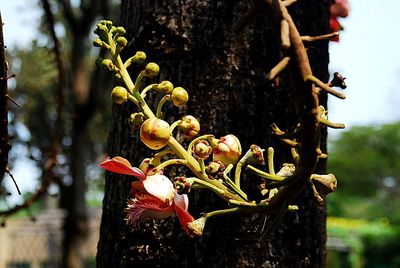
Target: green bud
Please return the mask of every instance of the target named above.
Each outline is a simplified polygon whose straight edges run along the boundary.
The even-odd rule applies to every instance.
[[[101,62],[101,66],[107,70],[112,71],[114,68],[115,67],[111,59],[105,59]]]
[[[146,60],[146,56],[145,52],[139,51],[138,50],[132,59],[132,61],[138,63],[142,63]]]
[[[151,62],[147,64],[145,70],[145,76],[153,78],[157,76],[159,72],[159,68],[158,64]]]
[[[108,39],[108,29],[105,25],[100,22],[100,23],[97,24],[97,28],[94,31],[95,34],[99,36],[99,37],[102,41],[106,41],[107,43]]]
[[[177,87],[175,88],[174,88],[171,94],[171,100],[175,106],[182,106],[186,104],[189,98],[187,91],[183,88],[181,87]]]
[[[173,88],[173,84],[169,81],[163,81],[160,83],[155,85],[154,88],[155,89],[160,92],[166,94],[168,94],[172,92]]]
[[[104,42],[99,38],[96,38],[93,42],[93,46],[98,47],[102,47],[104,46]]]
[[[120,86],[116,86],[112,91],[111,96],[114,103],[121,104],[127,101],[128,97],[128,92],[126,88]]]
[[[121,75],[117,72],[116,72],[114,76],[117,81],[122,81],[123,80]]]
[[[112,21],[108,20],[101,20],[103,21],[105,26],[110,30],[112,29],[112,25],[113,25]]]
[[[225,169],[225,166],[219,161],[212,161],[208,163],[209,164],[205,167],[205,171],[209,178],[212,179],[217,179],[223,177],[223,173]]]
[[[175,177],[173,182],[174,186],[175,189],[178,194],[189,194],[192,186],[194,182],[194,179],[192,178],[179,177]]]
[[[212,152],[212,148],[206,140],[199,140],[194,144],[192,149],[194,157],[197,159],[201,159],[206,160]]]
[[[127,39],[124,37],[121,36],[117,38],[116,41],[117,45],[121,47],[122,48],[124,48],[127,44],[128,40],[127,42]]]
[[[124,27],[120,26],[115,28],[117,29],[116,30],[119,35],[124,35],[126,33],[126,29],[125,31]]]
[[[130,126],[132,129],[136,129],[140,128],[141,125],[144,121],[144,114],[141,112],[137,113],[132,113],[129,118],[128,122]]]

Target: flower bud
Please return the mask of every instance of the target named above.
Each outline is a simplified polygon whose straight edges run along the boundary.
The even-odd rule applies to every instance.
[[[207,218],[205,215],[197,219],[189,223],[188,223],[187,227],[191,235],[192,236],[196,236],[200,237],[202,236],[205,225]]]
[[[173,88],[173,84],[169,81],[162,81],[161,83],[157,84],[155,84],[154,89],[155,89],[160,92],[166,94],[168,94],[172,92]]]
[[[108,40],[108,29],[104,22],[102,21],[100,21],[97,25],[96,29],[94,31],[95,34],[98,35],[101,40],[107,42]]]
[[[111,71],[113,70],[115,66],[114,65],[111,59],[103,59],[101,63],[101,66],[105,69]]]
[[[124,35],[126,33],[126,29],[125,31],[124,27],[120,26],[118,27],[116,27],[116,32],[120,35]]]
[[[106,29],[110,29],[108,30],[112,29],[113,24],[112,21],[108,20],[102,20],[101,23],[102,23],[108,28]]]
[[[198,120],[194,117],[190,115],[186,115],[181,119],[181,123],[179,125],[179,129],[184,135],[190,139],[191,139],[199,133],[200,129],[200,125]]]
[[[186,104],[189,98],[187,91],[183,88],[181,87],[177,87],[175,88],[174,88],[171,94],[171,99],[174,105],[178,107]]]
[[[145,76],[153,78],[157,76],[159,72],[159,68],[158,64],[151,62],[147,64],[145,68],[145,73],[144,71]]]
[[[144,121],[144,114],[141,112],[137,113],[132,113],[129,118],[128,121],[129,124],[132,129],[138,129]]]
[[[330,86],[336,87],[340,87],[342,89],[346,89],[347,85],[346,86],[345,79],[347,79],[340,74],[341,73],[335,72],[334,75],[333,79],[330,82]]]
[[[213,153],[213,161],[221,161],[224,166],[228,166],[230,164],[236,164],[239,159],[242,152],[241,146],[239,141],[236,136],[230,134],[223,137],[221,137],[217,144],[214,148]]]
[[[99,38],[96,38],[93,42],[93,46],[98,47],[102,47],[104,46],[104,42]]]
[[[283,166],[279,172],[275,174],[277,175],[285,178],[293,175],[295,171],[295,165],[287,163],[284,163]]]
[[[337,187],[337,180],[334,174],[318,175],[320,174],[313,174],[312,177],[312,179],[314,183],[318,189],[322,194],[326,195],[335,191],[336,191]]]
[[[145,160],[144,158],[139,166],[139,169],[147,176],[151,176],[157,174],[154,171],[154,167],[156,167],[152,164],[153,158],[145,158]],[[163,175],[163,170],[159,170],[161,171],[157,173]]]
[[[118,86],[112,90],[111,96],[114,103],[121,104],[127,101],[128,97],[128,91],[124,87]]]
[[[128,41],[127,40],[125,37],[120,36],[120,38],[119,36],[116,40],[116,44],[117,43],[119,47],[124,48],[127,44]]]
[[[265,151],[258,146],[253,144],[254,145],[251,145],[249,150],[247,151],[245,155],[240,161],[243,164],[263,164],[264,162],[263,152]]]
[[[328,113],[322,105],[321,104],[318,108],[318,117],[324,120],[328,120],[328,116],[327,115]]]
[[[175,177],[174,182],[174,187],[178,194],[187,194],[190,192],[192,184],[194,183],[194,180],[191,178],[179,177]]]
[[[213,162],[215,161],[211,161],[205,168],[205,171],[209,178],[212,179],[217,179],[221,174],[222,176],[225,169],[225,166],[219,161]]]
[[[212,147],[209,145],[208,141],[204,140],[199,140],[193,144],[193,149],[192,147],[193,154],[196,159],[202,159],[204,160],[208,158],[212,151]]]
[[[162,148],[167,145],[168,141],[170,137],[170,128],[169,124],[165,121],[157,118],[155,116],[144,121],[140,129],[140,139],[145,145],[151,149],[156,150]]]
[[[146,56],[145,52],[139,51],[138,50],[132,58],[131,57],[132,62],[141,63],[142,63],[146,60]]]

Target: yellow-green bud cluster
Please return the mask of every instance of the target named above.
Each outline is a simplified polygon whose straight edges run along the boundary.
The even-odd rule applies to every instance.
[[[115,53],[118,54],[128,43],[127,39],[123,36],[126,32],[123,27],[119,27],[113,26],[111,21],[103,20],[98,23],[96,28],[93,32],[100,38],[96,38],[93,42],[93,45],[97,47],[103,47],[109,49],[113,47],[115,48]]]

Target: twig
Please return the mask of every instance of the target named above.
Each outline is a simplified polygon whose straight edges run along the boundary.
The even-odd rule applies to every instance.
[[[21,195],[21,192],[18,186],[18,184],[17,184],[15,179],[8,167],[6,169],[7,174],[10,176],[13,181],[19,195]]]
[[[322,40],[330,39],[334,37],[338,37],[339,36],[339,32],[333,32],[328,34],[317,36],[301,36],[301,40],[305,42],[310,42]]]

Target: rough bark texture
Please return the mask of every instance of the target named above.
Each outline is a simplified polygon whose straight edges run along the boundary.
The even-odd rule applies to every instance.
[[[280,87],[272,87],[265,75],[280,60],[279,35],[272,26],[271,21],[261,12],[256,14],[242,32],[234,34],[233,27],[253,5],[250,1],[189,1],[122,1],[122,23],[126,27],[129,43],[125,53],[130,56],[137,50],[146,51],[149,61],[158,62],[161,68],[160,81],[166,79],[172,81],[175,86],[182,86],[189,90],[190,98],[188,106],[178,110],[170,106],[166,115],[167,120],[172,122],[184,114],[191,114],[199,118],[202,126],[202,133],[211,133],[218,137],[231,132],[241,140],[244,151],[253,143],[265,148],[274,146],[276,154],[276,170],[283,163],[290,160],[289,149],[271,135],[270,125],[275,121],[282,129],[293,130],[297,122],[292,103],[289,76],[284,72]],[[314,200],[309,190],[304,191],[295,201],[300,211],[287,214],[277,230],[271,234],[266,244],[259,246],[256,242],[260,236],[265,215],[239,215],[212,219],[207,222],[204,235],[199,239],[189,239],[181,229],[177,220],[169,219],[161,222],[147,221],[137,231],[124,224],[124,210],[130,189],[130,178],[107,173],[102,223],[97,262],[97,267],[165,267],[175,265],[179,267],[325,267],[325,227],[326,209]],[[137,133],[131,134],[127,122],[128,115],[136,108],[127,105],[113,108],[113,121],[109,139],[109,156],[121,155],[131,160],[137,166],[143,158],[152,154],[138,141]],[[289,9],[301,34],[308,35],[318,35],[328,33],[329,1],[303,0]],[[190,212],[196,217],[205,212],[227,206],[209,191],[194,190],[190,195]],[[308,51],[314,74],[325,82],[328,78],[328,48],[326,40],[314,44]],[[258,179],[248,175],[242,183],[245,190],[255,199],[259,198],[255,189]],[[325,169],[325,163],[320,163],[318,173]],[[321,104],[326,106],[326,96],[322,96]],[[324,132],[322,145],[324,151],[326,136]]]

